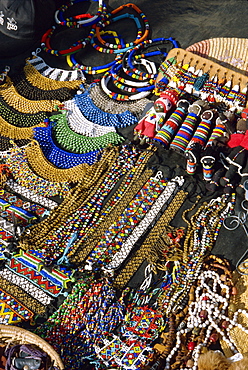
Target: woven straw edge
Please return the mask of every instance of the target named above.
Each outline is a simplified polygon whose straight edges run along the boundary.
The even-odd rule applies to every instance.
[[[60,370],[64,370],[64,366],[60,357],[50,344],[48,344],[45,340],[41,338],[37,335],[22,328],[10,325],[6,325],[0,324],[0,341],[4,340],[5,343],[9,343],[13,342],[21,344],[34,344],[40,348],[49,355],[52,361],[54,361],[54,366],[57,366]],[[8,339],[10,340],[5,340]]]

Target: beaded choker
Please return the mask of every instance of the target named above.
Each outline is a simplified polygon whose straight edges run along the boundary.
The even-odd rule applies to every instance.
[[[85,78],[82,71],[78,70],[67,70],[56,68],[54,68],[46,64],[46,63],[41,57],[37,55],[41,50],[37,48],[36,52],[32,53],[33,57],[29,59],[27,59],[27,62],[31,65],[41,74],[45,77],[58,81],[70,81],[72,84],[73,88],[77,88],[81,84],[85,82]]]
[[[51,112],[56,110],[56,106],[60,104],[60,100],[38,100],[40,101],[29,100],[21,96],[16,90],[13,84],[8,76],[7,76],[4,84],[0,85],[0,95],[4,100],[7,104],[14,108],[19,112],[33,114],[38,113],[42,111],[47,112]]]
[[[97,150],[101,150],[110,145],[117,145],[121,143],[124,139],[120,135],[115,132],[108,132],[101,136],[97,137],[90,137],[84,136],[73,131],[68,125],[66,114],[66,112],[63,112],[59,115],[55,115],[51,118],[53,127],[52,130],[53,135],[56,141],[61,148],[68,151],[72,151],[74,153],[87,153],[92,152]]]
[[[25,152],[25,148],[20,148],[15,145],[9,151],[9,153],[5,160],[5,161],[9,168],[12,175],[17,183],[25,187],[27,187],[35,193],[44,196],[54,196],[58,195],[62,197],[66,195],[69,190],[69,185],[65,182],[58,183],[54,182],[54,183],[48,181],[36,175],[31,169],[28,162],[26,153]]]
[[[47,160],[51,162],[52,164],[58,168],[64,169],[68,169],[81,164],[86,163],[91,165],[100,159],[101,155],[100,151],[97,149],[83,154],[71,153],[67,151],[63,150],[57,146],[55,144],[52,137],[52,126],[34,129],[34,139],[37,140],[42,151]]]
[[[113,114],[105,112],[96,107],[90,97],[89,91],[87,90],[83,93],[75,95],[74,100],[80,110],[85,117],[92,122],[105,126],[113,126],[117,128],[121,128],[129,126],[138,123],[137,118],[133,114],[128,111],[121,113]],[[65,109],[66,107],[66,101],[65,103]]]

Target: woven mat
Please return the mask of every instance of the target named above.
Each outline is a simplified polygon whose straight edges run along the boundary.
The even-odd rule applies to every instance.
[[[211,60],[227,68],[231,69],[248,76],[248,39],[244,38],[211,38],[213,39],[204,40],[196,43],[188,47],[186,50],[203,57]]]
[[[236,310],[240,309],[248,311],[248,275],[241,275],[234,271],[234,284],[237,289],[238,293],[231,301],[235,306]],[[232,340],[235,344],[236,347],[240,353],[244,354],[248,352],[248,334],[241,329],[237,325],[230,330],[230,335]],[[247,331],[248,327],[248,317],[242,313],[239,313],[239,317],[238,321]],[[230,357],[234,354],[224,340],[221,340],[221,345],[226,357]],[[245,262],[247,269],[248,267],[248,259]],[[247,273],[247,270],[244,272]]]

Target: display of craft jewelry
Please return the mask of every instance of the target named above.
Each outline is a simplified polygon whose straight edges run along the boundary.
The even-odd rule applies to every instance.
[[[231,231],[241,225],[246,233],[248,165],[247,161],[248,135],[247,77],[182,49],[173,38],[150,38],[150,26],[146,15],[132,2],[111,10],[102,0],[94,4],[87,0],[71,0],[57,8],[52,27],[42,36],[41,47],[31,54],[20,73],[10,78],[7,66],[0,77],[0,219],[0,323],[26,327],[47,341],[61,355],[65,370],[94,369],[145,370],[196,370],[200,355],[210,349],[220,349],[231,356],[243,350],[236,337],[237,333],[247,335],[248,312],[241,299],[239,308],[235,307],[237,293],[231,261],[225,257],[238,243],[230,238]],[[57,31],[82,31],[80,38],[64,49],[55,49]],[[135,34],[129,42],[117,31],[119,22],[131,21]],[[99,54],[98,66],[90,65],[84,53],[86,47]],[[225,243],[226,234],[230,245],[222,254],[218,252],[219,243]],[[84,13],[76,10],[96,5],[96,12]],[[237,264],[237,272],[242,273],[244,252]],[[67,68],[51,67],[61,60]],[[103,54],[109,54],[110,63],[102,62]],[[50,65],[47,61],[48,52],[55,62]],[[100,75],[99,80],[93,80],[93,75]],[[234,254],[241,254],[239,247]]]

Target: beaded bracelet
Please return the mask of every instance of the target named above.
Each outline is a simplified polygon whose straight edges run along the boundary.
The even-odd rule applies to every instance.
[[[34,312],[21,303],[17,298],[11,295],[11,294],[0,287],[0,305],[1,309],[0,313],[1,319],[1,324],[8,325],[16,325],[22,322],[23,321],[29,321],[33,324]]]
[[[141,27],[141,26],[138,21],[136,24],[138,29],[136,40],[132,41],[134,42],[128,43],[126,44],[124,49],[126,48],[130,48],[139,43],[143,41],[148,37],[149,33],[149,24],[147,19],[143,12],[135,5],[131,3],[130,3],[123,5],[115,9],[111,12],[111,16],[115,15],[117,13],[126,8],[131,8],[141,17],[143,21],[145,26],[145,30],[143,34]],[[100,29],[105,26],[110,24],[115,18],[113,18],[109,20],[108,19],[106,23],[101,22],[101,25],[97,25],[95,30],[96,36],[98,40],[104,47],[109,49],[114,51],[116,49],[123,49],[123,48],[119,46],[114,44],[106,43],[101,37],[100,33]],[[131,14],[127,13],[122,16],[123,17],[129,17],[134,19],[135,21],[135,17]],[[101,49],[103,50],[99,50],[99,51],[104,52],[105,49]],[[120,19],[118,16],[116,20]],[[107,53],[107,49],[106,50]]]
[[[85,82],[85,76],[84,76],[82,71],[80,70],[66,70],[52,67],[47,64],[44,60],[44,59],[37,55],[41,50],[41,49],[37,48],[36,52],[32,52],[32,58],[29,58],[25,61],[27,62],[33,66],[37,71],[45,77],[58,81],[69,81],[73,82],[78,81],[78,86],[84,82]]]
[[[90,26],[94,25],[95,24],[101,20],[103,16],[107,11],[106,4],[102,1],[104,0],[99,0],[98,9],[97,13],[95,15],[87,14],[82,14],[74,16],[68,18],[64,18],[63,14],[69,7],[81,2],[84,1],[91,2],[88,0],[71,0],[68,4],[64,5],[64,4],[57,10],[56,11],[54,16],[55,18],[55,22],[59,25],[75,28]]]

